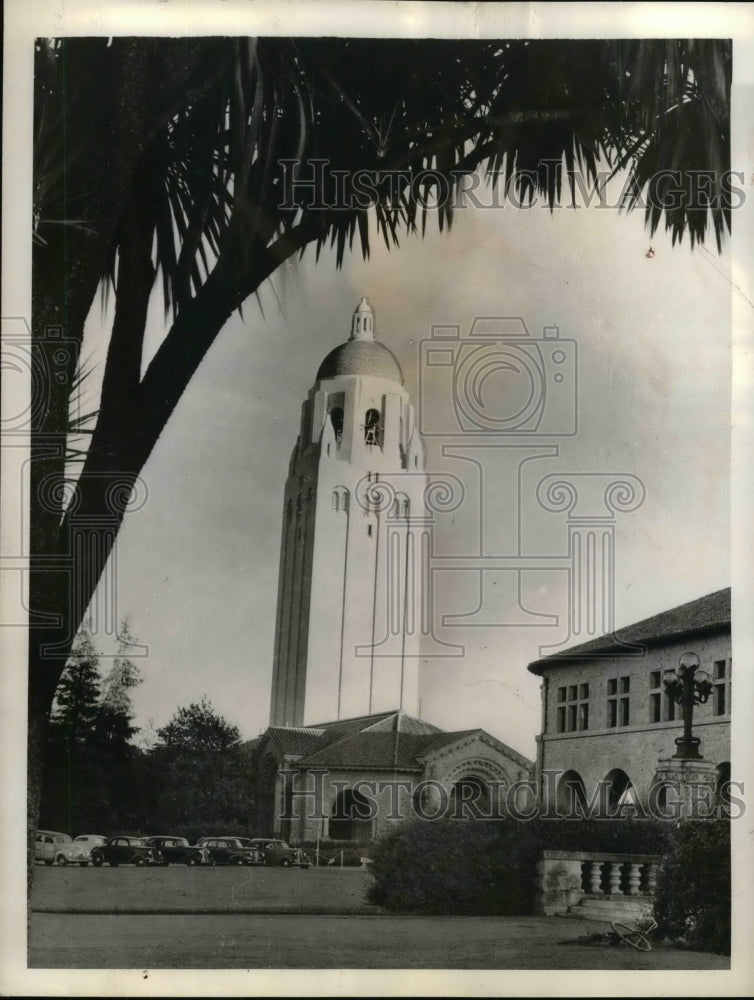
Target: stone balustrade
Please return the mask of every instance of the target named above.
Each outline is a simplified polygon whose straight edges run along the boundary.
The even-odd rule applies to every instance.
[[[656,889],[658,870],[662,860],[662,855],[598,853],[590,852],[546,850],[538,864],[538,888],[540,912],[546,915],[558,915],[566,912],[585,898],[635,898],[649,902],[653,900]]]

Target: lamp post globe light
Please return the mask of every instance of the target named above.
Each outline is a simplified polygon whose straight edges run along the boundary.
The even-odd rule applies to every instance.
[[[665,670],[663,677],[665,691],[672,700],[681,706],[684,729],[683,735],[674,739],[677,748],[674,758],[688,760],[703,758],[699,752],[700,738],[692,735],[692,726],[694,706],[708,701],[713,689],[712,680],[708,672],[700,668],[700,658],[693,652],[687,652],[680,657],[678,667]]]

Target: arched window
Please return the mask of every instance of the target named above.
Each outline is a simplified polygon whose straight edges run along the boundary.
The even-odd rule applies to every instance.
[[[346,512],[348,508],[348,490],[344,487],[336,487],[333,491],[331,499],[331,507],[337,512]]]
[[[556,799],[557,805],[557,813],[559,818],[572,818],[584,816],[586,812],[586,793],[583,780],[578,772],[574,770],[567,770],[561,776],[558,782]]]
[[[330,412],[330,418],[334,432],[336,444],[340,445],[342,441],[344,416],[342,407],[336,406]]]
[[[372,821],[374,817],[374,802],[369,800],[357,789],[345,789],[339,793],[333,804],[329,821],[329,839],[352,841],[359,843],[366,843],[371,839],[372,829]]]
[[[636,794],[632,783],[628,775],[621,768],[615,768],[608,773],[604,780],[608,786],[607,805],[610,814],[621,814],[634,808],[636,800]]]
[[[486,782],[480,777],[473,775],[468,775],[458,780],[452,787],[450,795],[450,814],[453,819],[478,819],[484,817],[489,817],[491,802],[490,790]]]
[[[409,515],[409,501],[407,496],[402,493],[398,493],[395,497],[390,512],[390,516],[392,520],[403,519],[407,519]]]
[[[380,414],[378,410],[371,408],[366,411],[364,425],[365,443],[370,447],[375,446],[380,444]]]

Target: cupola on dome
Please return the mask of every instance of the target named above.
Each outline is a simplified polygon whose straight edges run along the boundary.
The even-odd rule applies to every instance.
[[[320,366],[316,376],[318,380],[344,375],[371,375],[391,380],[403,385],[403,375],[399,363],[390,350],[380,343],[374,340],[374,312],[366,297],[362,298],[353,315],[351,336],[349,340],[329,353]]]

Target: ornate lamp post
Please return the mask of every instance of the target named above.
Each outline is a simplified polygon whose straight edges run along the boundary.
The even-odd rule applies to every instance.
[[[701,760],[702,756],[699,752],[700,738],[692,735],[692,725],[694,705],[706,703],[713,689],[711,676],[705,671],[700,669],[700,659],[694,652],[687,652],[680,657],[678,668],[666,670],[663,677],[665,691],[671,699],[682,707],[684,730],[683,736],[674,739],[677,749],[673,759],[690,760]]]

